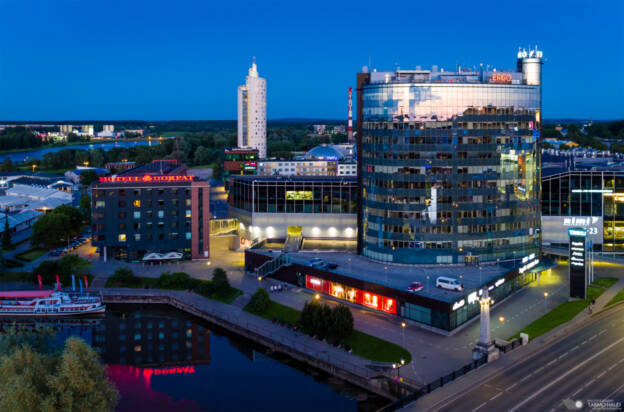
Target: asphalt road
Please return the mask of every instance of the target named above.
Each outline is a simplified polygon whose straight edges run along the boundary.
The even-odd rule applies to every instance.
[[[578,410],[571,402],[582,401],[582,410],[589,410],[587,400],[606,400],[619,401],[624,407],[624,306],[603,316],[529,358],[488,379],[483,383],[449,400],[437,404],[431,411],[511,411],[556,411]],[[417,402],[414,406],[418,411]]]

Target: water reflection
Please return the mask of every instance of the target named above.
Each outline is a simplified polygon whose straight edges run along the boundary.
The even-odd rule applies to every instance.
[[[120,390],[121,398],[118,411],[216,410],[243,411],[323,411],[376,410],[389,401],[301,364],[285,356],[270,354],[262,347],[181,312],[162,306],[108,305],[106,314],[99,318],[56,320],[38,320],[37,323],[48,325],[58,331],[57,338],[60,342],[72,335],[80,336],[100,351],[108,367],[109,377]],[[21,327],[35,326],[34,320],[20,320]],[[13,321],[0,320],[0,326],[5,326]]]

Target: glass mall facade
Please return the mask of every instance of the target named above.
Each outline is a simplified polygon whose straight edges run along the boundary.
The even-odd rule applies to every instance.
[[[437,72],[358,73],[358,145],[360,164],[361,201],[358,213],[359,252],[372,259],[389,262],[412,264],[457,264],[498,261],[520,258],[539,251],[540,204],[539,145],[541,85],[523,83],[516,72],[505,75],[479,72],[455,73],[454,77],[443,77]]]
[[[586,229],[594,250],[624,253],[624,171],[570,171],[546,177],[542,179],[542,221],[544,241],[544,245],[561,246],[566,246],[569,242],[567,232],[568,227],[581,227]]]

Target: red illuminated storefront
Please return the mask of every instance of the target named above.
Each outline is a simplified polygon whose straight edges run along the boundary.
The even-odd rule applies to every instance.
[[[395,299],[365,291],[360,289],[346,286],[338,283],[307,275],[306,276],[306,287],[313,290],[344,300],[388,313],[393,314],[397,314],[397,303]]]

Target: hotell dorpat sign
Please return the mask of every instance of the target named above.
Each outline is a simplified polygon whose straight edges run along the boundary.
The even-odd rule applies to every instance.
[[[99,180],[100,183],[140,183],[163,182],[177,182],[192,181],[195,177],[192,175],[181,175],[161,176],[157,176],[146,175],[142,176],[118,176],[100,177]]]
[[[505,84],[509,84],[512,82],[512,78],[511,74],[505,73],[493,73],[490,78],[490,82],[493,83]]]

